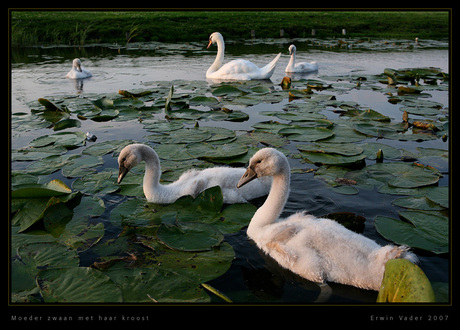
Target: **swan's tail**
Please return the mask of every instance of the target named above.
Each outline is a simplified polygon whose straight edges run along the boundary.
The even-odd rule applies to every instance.
[[[276,67],[278,61],[281,55],[281,51],[270,63],[265,66],[261,68],[262,77],[263,75],[262,79],[269,79],[272,75]]]
[[[408,260],[415,264],[419,264],[419,260],[417,256],[413,253],[409,251],[411,249],[407,246],[403,245],[401,246],[396,246],[391,249],[389,253],[390,258],[388,259],[396,259],[403,258]]]

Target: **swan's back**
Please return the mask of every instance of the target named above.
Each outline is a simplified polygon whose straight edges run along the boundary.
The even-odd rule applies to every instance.
[[[256,241],[263,250],[269,254],[283,266],[303,277],[319,283],[330,281],[354,286],[366,289],[379,290],[383,276],[386,262],[391,259],[405,257],[412,261],[417,258],[412,254],[407,252],[407,248],[389,245],[382,247],[372,240],[351,231],[335,221],[301,213],[297,213],[286,219],[265,227]]]
[[[240,189],[235,188],[240,178],[245,172],[245,168],[217,167],[204,169],[203,171],[191,170],[183,173],[178,180],[171,184],[167,185],[170,189],[174,189],[181,195],[190,195],[195,196],[204,190],[216,186],[221,187],[225,203],[231,204],[236,203],[243,203],[248,201],[268,194],[271,184],[271,178],[261,178],[261,180],[257,180]]]

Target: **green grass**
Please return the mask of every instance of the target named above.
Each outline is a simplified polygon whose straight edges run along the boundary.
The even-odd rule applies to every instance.
[[[226,39],[251,38],[251,30],[255,30],[256,38],[278,38],[283,28],[285,38],[311,37],[311,29],[316,29],[316,38],[341,37],[342,29],[346,29],[348,37],[397,38],[412,39],[416,37],[423,39],[435,39],[448,38],[449,28],[449,11],[443,11],[273,11],[121,11],[117,12],[103,11],[18,11],[12,10],[10,22],[11,26],[11,41],[13,45],[63,44],[78,45],[93,43],[119,43],[149,41],[174,42],[206,41],[213,31],[220,31]]]

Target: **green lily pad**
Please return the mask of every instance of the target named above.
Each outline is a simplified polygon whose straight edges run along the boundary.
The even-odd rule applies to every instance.
[[[425,167],[413,164],[405,163],[382,163],[376,164],[367,167],[367,171],[374,176],[384,174],[384,183],[388,183],[389,186],[400,188],[414,188],[432,185],[438,182],[440,178],[438,173]]]
[[[200,158],[211,161],[217,161],[220,159],[227,159],[237,157],[244,155],[248,152],[248,148],[241,144],[235,142],[227,144],[219,145],[213,145],[209,143],[200,142],[187,145],[186,147],[188,154],[196,158]]]
[[[298,141],[303,142],[310,142],[327,139],[335,135],[333,132],[327,128],[321,127],[308,127],[295,126],[287,128],[283,128],[278,131],[278,134],[285,136],[288,136],[290,140]]]
[[[123,302],[128,303],[151,303],[155,302],[162,303],[193,303],[210,302],[209,297],[199,285],[194,281],[184,276],[160,267],[152,268],[145,268],[141,267],[129,268],[125,262],[119,262],[104,273],[108,276],[122,289]]]
[[[385,116],[376,111],[371,109],[365,110],[360,110],[355,109],[351,110],[348,110],[340,116],[345,116],[350,117],[354,120],[370,120],[384,122],[389,122],[392,120],[387,116]]]
[[[407,197],[404,197],[397,199],[392,202],[393,205],[395,205],[406,208],[412,209],[432,211],[437,210],[443,210],[444,208],[425,197],[420,197],[411,196]]]
[[[219,231],[212,226],[203,223],[187,222],[176,222],[176,225],[162,224],[158,230],[157,235],[158,239],[159,239],[170,248],[182,251],[189,251],[191,252],[211,250],[211,248],[220,244],[224,237]]]
[[[57,131],[69,128],[76,127],[81,127],[81,123],[79,120],[75,119],[63,119],[58,122],[54,124],[53,129],[55,131]]]
[[[229,85],[222,85],[213,90],[212,93],[215,96],[239,96],[245,94],[245,92],[236,87]]]
[[[190,105],[197,105],[210,106],[214,106],[218,104],[219,102],[218,100],[213,97],[199,96],[195,96],[189,100]]]
[[[321,153],[328,154],[334,154],[346,156],[354,156],[359,155],[363,152],[363,148],[358,145],[354,144],[348,144],[326,143],[318,143],[312,144],[307,145],[303,144],[297,145],[296,146],[300,151],[311,152]]]
[[[42,220],[46,230],[55,236],[58,236],[65,226],[72,218],[72,211],[80,202],[82,196],[80,192],[69,193],[72,191],[66,185],[59,180],[51,181],[51,182],[43,187],[35,186],[37,191],[33,192],[34,187],[18,189],[17,193],[11,194],[14,196],[12,200],[12,211],[17,213],[15,213],[11,223],[20,226],[19,232],[23,232],[38,222]],[[57,187],[51,189],[49,187]]]
[[[401,245],[402,244],[412,247],[430,251],[437,254],[448,253],[448,218],[439,212],[433,211],[400,211],[400,216],[404,221],[382,216],[377,216],[374,220],[377,231],[385,238]]]
[[[436,301],[434,292],[430,282],[422,270],[416,265],[405,259],[395,259],[387,261],[385,265],[385,271],[383,281],[377,297],[377,302],[414,303],[419,303],[421,302],[428,303]]]
[[[45,135],[41,137],[35,139],[29,143],[29,146],[38,148],[39,147],[43,147],[52,144],[56,146],[62,146],[68,149],[73,149],[85,145],[86,138],[86,134],[83,132],[59,132],[61,133],[56,133],[52,135]]]
[[[39,284],[41,295],[46,303],[54,302],[67,303],[122,302],[122,292],[109,277],[98,270],[85,267],[74,267],[70,268],[56,268],[39,271],[37,280]]]
[[[431,201],[445,208],[449,208],[449,187],[447,186],[444,186],[440,187],[434,187],[428,190],[426,194],[426,197]]]
[[[78,267],[80,260],[76,252],[62,245],[54,243],[33,243],[22,246],[17,249],[18,259],[13,260],[11,265],[12,267],[11,288],[13,292],[18,292],[28,290],[32,290],[36,285],[35,278],[40,269],[51,267]]]
[[[157,267],[159,264],[163,268],[186,277],[198,283],[206,282],[214,279],[222,275],[228,271],[235,256],[235,253],[231,245],[226,242],[222,242],[219,246],[209,251],[199,252],[183,252],[175,250],[171,250],[155,240],[149,242],[150,250],[138,257],[139,263],[146,267]]]

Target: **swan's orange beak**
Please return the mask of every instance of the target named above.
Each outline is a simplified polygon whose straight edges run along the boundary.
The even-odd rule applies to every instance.
[[[207,44],[207,49],[210,49],[208,48],[212,45],[212,41],[210,38],[208,45]]]
[[[253,180],[257,178],[257,175],[255,171],[250,167],[248,167],[246,171],[239,181],[237,185],[237,188],[239,188]]]

